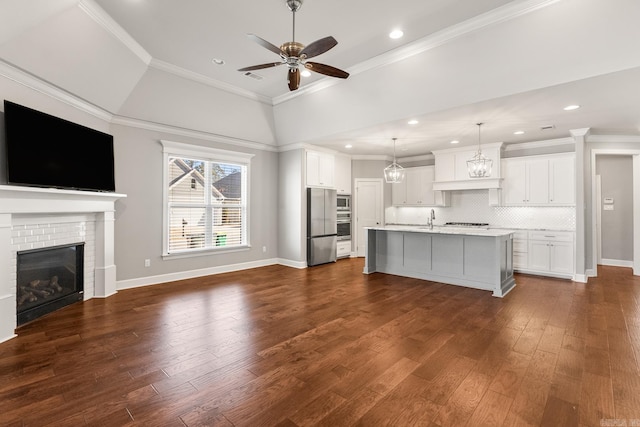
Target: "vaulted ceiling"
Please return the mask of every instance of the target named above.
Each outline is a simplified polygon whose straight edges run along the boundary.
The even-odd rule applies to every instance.
[[[459,140],[461,146],[477,144],[477,122],[484,122],[482,141],[513,143],[569,137],[571,129],[590,128],[594,134],[640,134],[640,4],[634,0],[400,0],[391,2],[372,0],[306,0],[296,15],[295,40],[306,44],[331,34],[339,44],[313,60],[347,70],[351,75],[346,81],[315,74],[302,80],[300,90],[288,91],[285,65],[261,70],[248,77],[237,68],[280,60],[277,55],[246,37],[251,32],[277,46],[292,39],[292,15],[283,0],[216,1],[118,0],[4,0],[0,5],[0,75],[71,96],[79,103],[118,122],[138,120],[194,130],[275,147],[305,142],[353,154],[390,155],[392,137],[397,137],[401,156],[410,156],[450,147],[450,140]],[[400,27],[405,33],[401,39],[388,38],[389,31]],[[580,104],[579,110],[563,111],[568,104]],[[406,124],[412,118],[419,124]]]

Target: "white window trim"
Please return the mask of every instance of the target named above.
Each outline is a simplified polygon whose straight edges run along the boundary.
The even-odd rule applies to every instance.
[[[222,253],[236,252],[250,248],[250,234],[249,230],[250,218],[250,206],[249,202],[250,196],[250,162],[254,155],[250,154],[195,145],[165,140],[159,140],[163,147],[163,176],[162,183],[163,205],[163,219],[162,223],[163,231],[162,241],[163,240],[162,258],[183,258]],[[228,247],[219,247],[175,253],[168,253],[169,243],[168,222],[169,218],[168,205],[168,195],[167,186],[169,170],[168,164],[170,156],[189,157],[193,157],[202,160],[218,162],[225,161],[246,167],[246,173],[243,178],[246,183],[246,217],[243,232],[246,233],[246,245]]]

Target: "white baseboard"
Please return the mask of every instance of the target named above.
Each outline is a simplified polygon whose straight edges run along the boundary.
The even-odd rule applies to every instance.
[[[590,277],[586,274],[576,274],[572,280],[575,282],[583,283],[587,283],[588,281],[588,277]]]
[[[208,268],[181,272],[172,273],[161,275],[151,276],[127,280],[117,281],[117,289],[122,290],[169,282],[173,281],[189,279],[199,277],[243,270],[277,264],[282,264],[279,259],[266,259],[257,261],[234,264]]]
[[[18,336],[15,334],[13,334],[8,336],[0,338],[0,343],[2,343],[14,338]]]
[[[307,268],[307,263],[304,261],[295,261],[286,259],[278,258],[276,263],[282,265],[294,268],[301,269]]]
[[[601,265],[609,266],[633,268],[633,261],[622,260],[608,259],[604,259],[604,257],[601,261]]]

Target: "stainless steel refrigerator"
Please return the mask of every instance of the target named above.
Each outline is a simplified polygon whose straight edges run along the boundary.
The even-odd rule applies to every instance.
[[[337,225],[337,205],[336,207],[337,195],[336,190],[313,188],[307,188],[307,265],[312,266],[336,261]]]

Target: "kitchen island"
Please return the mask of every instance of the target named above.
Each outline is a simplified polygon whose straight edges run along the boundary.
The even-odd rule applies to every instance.
[[[512,232],[503,230],[460,228],[417,226],[388,226],[367,228],[364,274],[378,272],[492,291],[494,296],[502,297],[515,287],[515,280],[513,274],[513,261]]]

